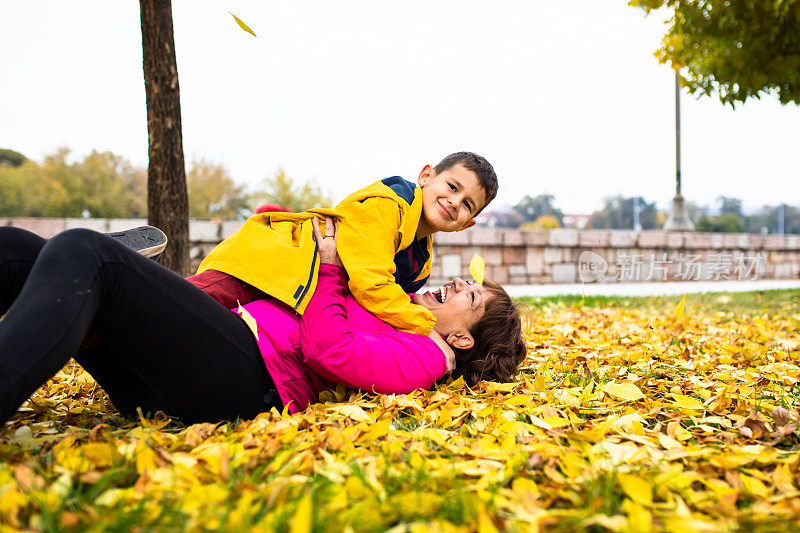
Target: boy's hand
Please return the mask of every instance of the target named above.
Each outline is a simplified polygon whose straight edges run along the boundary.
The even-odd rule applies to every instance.
[[[318,249],[321,263],[326,264],[332,264],[341,268],[344,268],[337,251],[336,246],[336,235],[338,231],[338,220],[327,216],[325,218],[326,233],[324,235],[321,233],[317,217],[312,219],[312,224],[316,240],[318,245]]]

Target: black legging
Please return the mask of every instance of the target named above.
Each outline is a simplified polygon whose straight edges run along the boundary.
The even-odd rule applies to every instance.
[[[0,226],[0,315],[7,314],[0,324],[0,423],[8,420],[36,389],[63,367],[72,355],[100,384],[121,413],[132,416],[138,405],[145,413],[159,410],[188,422],[250,418],[273,407],[283,408],[251,331],[243,320],[181,277],[102,234],[84,229],[67,230],[47,241],[25,230]],[[75,353],[90,328],[103,339],[102,343],[79,353]]]

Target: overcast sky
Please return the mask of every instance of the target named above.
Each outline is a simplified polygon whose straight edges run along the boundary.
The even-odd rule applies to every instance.
[[[464,0],[348,1],[264,0],[244,1],[172,0],[181,95],[184,147],[187,160],[201,157],[225,166],[235,180],[254,186],[280,166],[297,179],[315,179],[337,199],[373,181],[396,173],[414,181],[421,167],[457,150],[476,151],[491,160],[500,178],[499,204],[511,205],[527,194],[551,193],[566,213],[592,213],[609,194],[641,195],[666,207],[674,192],[674,73],[652,56],[665,30],[664,15],[647,17],[621,0],[480,1]],[[0,54],[4,62],[0,90],[0,146],[16,150],[35,160],[63,145],[81,157],[94,149],[121,154],[140,167],[147,164],[147,137],[138,2],[3,0],[0,4]],[[800,204],[800,111],[769,96],[732,109],[710,99],[682,95],[684,196],[712,206],[720,194],[742,198],[746,207],[781,203]],[[257,39],[239,29],[227,11],[238,15],[257,33]]]

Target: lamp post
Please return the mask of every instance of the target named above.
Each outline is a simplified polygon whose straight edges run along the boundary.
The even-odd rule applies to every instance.
[[[671,213],[664,226],[664,230],[671,231],[693,230],[694,226],[689,216],[681,191],[680,129],[680,88],[678,71],[676,68],[675,73],[675,113],[676,121],[676,194],[673,199],[673,208]]]

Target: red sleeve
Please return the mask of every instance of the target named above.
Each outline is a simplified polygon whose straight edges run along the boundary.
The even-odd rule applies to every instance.
[[[319,279],[314,295],[301,319],[300,331],[301,347],[305,362],[316,372],[328,380],[364,390],[387,394],[394,393],[403,394],[419,388],[427,388],[446,371],[446,357],[434,341],[427,336],[399,331],[388,333],[356,330],[347,320],[345,301],[347,286],[344,270],[330,264],[324,264],[320,266]]]
[[[214,299],[223,306],[229,309],[236,307],[241,303],[242,305],[260,299],[266,298],[268,296],[261,291],[239,279],[226,273],[219,271],[210,269],[201,273],[190,276],[184,279],[192,283]]]

